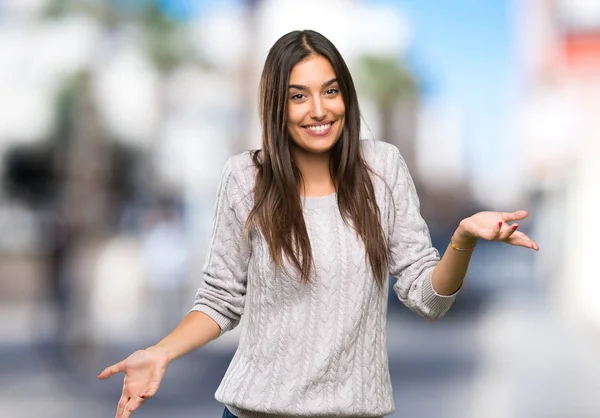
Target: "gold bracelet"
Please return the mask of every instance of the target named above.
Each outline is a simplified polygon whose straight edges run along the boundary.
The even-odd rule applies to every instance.
[[[473,251],[475,247],[469,248],[461,248],[457,246],[451,241],[450,240],[450,244],[452,248],[458,251],[464,252],[468,252]]]

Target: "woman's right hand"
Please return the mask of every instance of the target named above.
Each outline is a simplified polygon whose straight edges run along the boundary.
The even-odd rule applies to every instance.
[[[116,418],[129,418],[132,412],[136,410],[145,400],[155,395],[159,388],[162,379],[169,363],[169,360],[165,352],[155,346],[144,350],[138,350],[122,361],[105,369],[97,377],[103,380],[121,372],[125,374],[122,394],[118,404]]]

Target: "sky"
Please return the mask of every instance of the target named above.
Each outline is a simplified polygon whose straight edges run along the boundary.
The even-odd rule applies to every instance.
[[[512,20],[510,14],[510,0],[489,0],[483,1],[467,0],[362,0],[366,4],[392,4],[398,7],[407,17],[412,29],[412,48],[409,59],[414,67],[426,78],[428,88],[425,93],[441,94],[459,102],[468,108],[475,108],[488,110],[495,114],[506,106],[510,89],[512,50]],[[181,17],[194,15],[215,4],[215,0],[155,0],[172,15]],[[229,3],[242,5],[244,0],[228,0]]]
[[[510,66],[512,58],[512,32],[509,2],[504,0],[488,0],[484,2],[469,0],[451,0],[447,1],[425,0],[388,0],[387,3],[396,3],[406,15],[412,26],[412,59],[415,60],[437,79],[437,85],[448,95],[467,102],[481,102],[485,103],[501,101],[510,81]],[[371,3],[381,3],[386,1],[380,0]]]
[[[398,9],[409,26],[409,48],[403,58],[422,82],[424,99],[436,100],[454,108],[463,119],[462,130],[466,145],[464,153],[472,178],[476,179],[477,187],[502,187],[510,189],[506,184],[518,182],[520,162],[515,149],[514,115],[511,108],[515,102],[517,65],[515,48],[512,9],[512,0],[357,0],[356,4],[393,6]],[[316,13],[314,22],[335,17],[331,10],[335,2],[328,0],[320,7],[310,6],[298,9],[294,15],[295,3],[289,3],[281,9],[289,12],[282,21],[273,22],[275,26],[301,19]],[[174,16],[196,15],[217,4],[215,0],[153,0],[158,2]],[[361,33],[368,34],[378,28],[377,22],[365,21],[363,26],[356,29]],[[245,0],[218,0],[239,6],[244,4]],[[344,39],[337,41],[341,50]]]
[[[468,157],[472,167],[472,175],[481,179],[480,185],[518,181],[518,155],[515,151],[516,144],[513,130],[515,116],[510,112],[517,86],[517,65],[511,0],[488,0],[484,1],[468,0],[367,0],[367,4],[390,3],[397,5],[406,16],[411,25],[411,48],[408,58],[410,64],[426,81],[425,97],[434,96],[459,107],[464,118]]]
[[[492,114],[496,120],[506,114],[515,80],[514,65],[513,33],[509,2],[505,0],[488,0],[484,1],[464,0],[438,1],[434,0],[388,0],[397,4],[406,15],[412,26],[412,48],[410,59],[416,63],[417,68],[423,68],[427,78],[432,78],[434,87],[431,93],[443,96],[461,105],[471,120],[489,120]]]
[[[518,182],[520,162],[519,156],[515,151],[514,115],[510,107],[515,103],[517,64],[514,39],[512,0],[357,0],[356,4],[392,6],[399,9],[409,26],[409,50],[403,58],[422,82],[424,99],[434,99],[456,109],[456,114],[463,117],[462,131],[466,145],[465,156],[472,178],[476,179],[477,187],[497,187],[512,188],[506,184]],[[160,0],[164,7],[171,10],[173,14],[190,12],[190,0]],[[196,3],[195,13],[199,13],[215,4],[215,0],[202,0]],[[322,18],[336,18],[326,6],[315,17],[316,21]],[[356,29],[362,32],[377,28],[377,22],[364,21],[364,26]],[[244,0],[226,0],[239,6],[244,4]],[[285,9],[292,12],[295,7],[288,3]],[[298,13],[311,13],[304,6]],[[323,6],[333,4],[333,0],[328,0]],[[317,14],[319,7],[310,6]],[[295,21],[287,15],[285,20]]]
[[[506,113],[514,76],[511,72],[513,57],[512,19],[510,15],[510,0],[489,0],[483,1],[467,0],[362,0],[366,4],[391,4],[397,6],[406,17],[411,27],[412,45],[408,60],[424,80],[427,94],[441,95],[463,107],[469,118],[475,121],[489,119],[491,114],[496,119]],[[158,0],[161,5],[175,15],[194,14],[213,4],[215,0]],[[229,0],[230,3],[243,4],[243,0]]]

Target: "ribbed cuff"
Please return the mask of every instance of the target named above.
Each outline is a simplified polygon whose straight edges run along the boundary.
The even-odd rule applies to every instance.
[[[210,307],[206,305],[198,304],[193,307],[189,312],[196,311],[203,312],[214,320],[219,326],[221,330],[220,335],[222,335],[228,331],[233,328],[234,321],[230,318],[223,315]]]
[[[433,269],[428,278],[424,281],[422,289],[422,296],[423,304],[429,308],[431,317],[438,318],[444,315],[450,308],[454,302],[460,290],[460,287],[457,291],[450,295],[440,295],[434,290],[432,282]]]

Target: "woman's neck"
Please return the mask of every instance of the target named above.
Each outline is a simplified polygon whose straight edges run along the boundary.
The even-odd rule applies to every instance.
[[[330,195],[336,191],[330,172],[330,154],[313,154],[295,150],[293,154],[295,162],[302,174],[303,182],[300,187],[300,194],[307,197]]]

